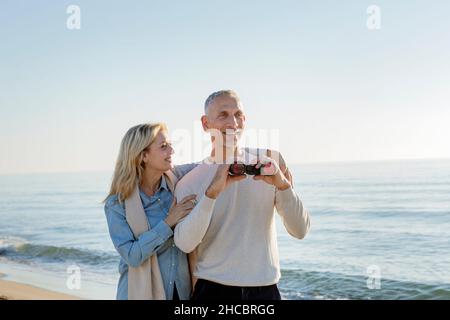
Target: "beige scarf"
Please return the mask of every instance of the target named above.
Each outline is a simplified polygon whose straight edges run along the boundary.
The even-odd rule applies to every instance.
[[[154,254],[138,267],[128,266],[128,300],[165,300],[166,298],[163,282],[158,262],[157,255]],[[137,184],[132,195],[125,200],[125,205],[126,219],[136,239],[143,233],[151,229],[150,228],[142,203],[139,193],[139,188]],[[176,180],[175,176],[171,171],[167,171],[164,176],[171,192],[173,193]]]

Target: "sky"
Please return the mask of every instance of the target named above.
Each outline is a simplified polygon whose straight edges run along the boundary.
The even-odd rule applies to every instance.
[[[247,118],[248,132],[258,135],[257,146],[279,149],[289,163],[439,158],[450,158],[450,18],[450,2],[446,0],[424,1],[323,1],[214,1],[45,1],[1,0],[0,8],[0,174],[47,172],[106,171],[113,169],[121,140],[128,128],[141,122],[167,122],[176,149],[175,158],[177,163],[197,161],[208,153],[207,136],[201,133],[199,120],[203,112],[203,103],[209,94],[220,89],[234,89],[240,95]],[[80,29],[68,29],[67,21],[75,16],[65,11],[71,4],[80,7]],[[375,17],[366,10],[372,5],[379,6],[379,29],[368,29],[367,20]]]

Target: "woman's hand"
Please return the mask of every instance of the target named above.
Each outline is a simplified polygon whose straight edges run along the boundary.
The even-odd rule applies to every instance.
[[[216,199],[219,195],[229,184],[245,179],[247,175],[231,176],[228,173],[230,164],[220,164],[217,169],[216,174],[213,179],[206,191],[205,194],[208,198]]]
[[[196,202],[196,195],[189,195],[182,199],[182,201],[177,205],[177,200],[175,196],[173,197],[173,201],[167,217],[166,216],[165,222],[172,228],[183,218],[190,213],[195,206]]]

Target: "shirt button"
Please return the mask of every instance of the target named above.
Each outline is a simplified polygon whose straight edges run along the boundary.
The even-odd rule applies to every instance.
[[[160,202],[160,198],[158,198],[157,201]]]

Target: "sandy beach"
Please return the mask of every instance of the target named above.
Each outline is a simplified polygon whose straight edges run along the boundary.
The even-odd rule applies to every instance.
[[[80,300],[79,297],[69,295],[48,290],[25,284],[18,283],[13,281],[3,280],[1,279],[4,275],[0,273],[0,300]]]

